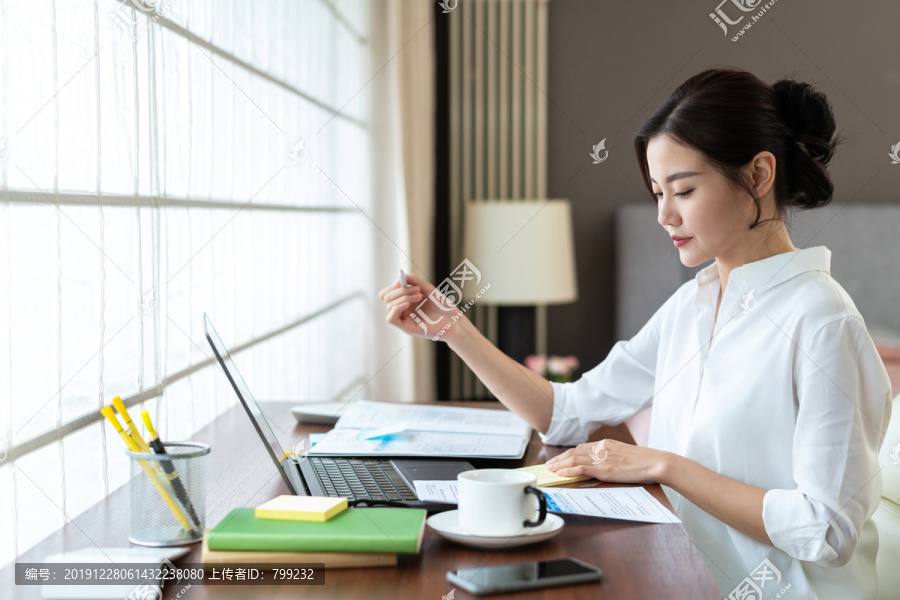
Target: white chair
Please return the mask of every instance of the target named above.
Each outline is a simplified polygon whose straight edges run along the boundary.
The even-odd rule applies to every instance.
[[[878,600],[896,600],[900,595],[900,394],[893,399],[892,416],[880,455],[880,464],[884,467],[882,471],[883,487],[881,502],[873,517],[878,529],[879,537],[879,547],[876,564],[879,586]]]

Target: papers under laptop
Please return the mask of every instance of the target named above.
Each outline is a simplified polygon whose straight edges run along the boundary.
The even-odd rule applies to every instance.
[[[453,505],[419,501],[412,488],[414,480],[456,480],[459,473],[474,469],[473,465],[465,460],[443,458],[417,458],[341,456],[309,456],[309,452],[287,454],[276,436],[267,418],[255,400],[239,372],[230,353],[216,332],[208,316],[204,312],[203,319],[204,333],[223,373],[229,381],[274,465],[292,494],[315,496],[346,497],[349,503],[390,503],[433,510],[449,510]]]
[[[427,456],[518,459],[523,457],[531,435],[531,426],[514,414],[505,410],[359,401],[350,405],[331,431],[308,451],[309,456]]]

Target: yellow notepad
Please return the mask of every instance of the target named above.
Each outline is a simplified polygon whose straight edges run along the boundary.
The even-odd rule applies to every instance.
[[[347,509],[348,505],[347,498],[320,497],[285,495],[281,495],[261,505],[255,509],[255,517],[261,519],[324,522]]]
[[[532,465],[534,466],[523,467],[515,470],[528,472],[537,475],[537,487],[549,487],[589,480],[591,477],[586,476],[566,477],[560,476],[548,469],[545,464]]]

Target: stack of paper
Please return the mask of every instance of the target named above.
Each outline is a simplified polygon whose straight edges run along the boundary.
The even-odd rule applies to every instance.
[[[491,458],[520,458],[524,455],[532,430],[521,418],[506,410],[487,410],[476,408],[448,407],[359,401],[350,406],[331,431],[308,451],[308,455],[337,456],[425,456]]]

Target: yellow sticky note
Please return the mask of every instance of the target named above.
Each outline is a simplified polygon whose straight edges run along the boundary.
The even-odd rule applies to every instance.
[[[323,522],[344,511],[349,506],[346,498],[281,495],[261,505],[255,509],[255,517],[261,519]]]
[[[548,469],[545,464],[532,465],[534,466],[523,467],[515,470],[527,472],[537,476],[537,487],[549,487],[589,480],[591,477],[586,476],[566,477],[560,476]]]

